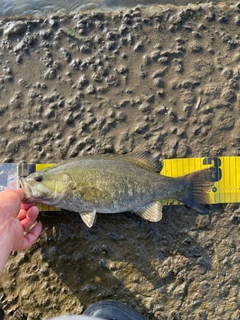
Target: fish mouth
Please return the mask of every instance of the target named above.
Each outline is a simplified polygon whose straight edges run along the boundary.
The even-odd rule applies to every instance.
[[[49,204],[54,204],[59,202],[53,201],[53,197],[50,196],[52,195],[46,194],[35,189],[34,186],[33,186],[24,179],[20,179],[19,184],[22,189],[23,189],[25,196],[22,202],[26,203],[35,202],[39,202]],[[50,202],[51,201],[53,202]]]
[[[20,179],[19,184],[22,189],[23,189],[25,196],[23,200],[21,201],[25,203],[36,201],[36,199],[33,194],[33,192],[30,185],[23,179]]]

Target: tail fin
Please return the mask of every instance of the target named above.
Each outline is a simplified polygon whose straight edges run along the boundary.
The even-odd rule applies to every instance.
[[[214,178],[214,174],[215,170],[213,166],[209,168],[193,172],[182,177],[185,182],[185,186],[184,193],[181,199],[179,199],[181,202],[203,214],[208,214],[208,209],[201,204],[210,204],[210,197],[208,193],[213,185]]]

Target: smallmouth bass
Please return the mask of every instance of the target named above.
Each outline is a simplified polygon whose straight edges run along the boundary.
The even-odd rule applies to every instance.
[[[160,221],[162,217],[162,204],[157,200],[166,199],[176,199],[204,214],[209,212],[202,204],[210,202],[208,193],[213,185],[213,177],[215,170],[213,167],[201,170],[176,178],[164,176],[159,174],[161,168],[159,160],[146,152],[142,153],[132,153],[125,155],[108,155],[86,156],[61,162],[61,163],[31,174],[20,182],[21,186],[24,190],[26,197],[24,201],[29,202],[34,201],[51,205],[71,211],[78,212],[88,227],[92,226],[96,219],[96,213],[118,213],[126,211],[130,211],[135,213],[145,219],[154,222]]]

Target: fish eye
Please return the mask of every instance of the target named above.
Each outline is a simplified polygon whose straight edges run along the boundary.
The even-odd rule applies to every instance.
[[[35,179],[35,181],[39,182],[43,181],[43,177],[41,176],[36,176]]]

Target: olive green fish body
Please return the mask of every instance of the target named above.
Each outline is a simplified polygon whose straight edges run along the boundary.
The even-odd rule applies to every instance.
[[[90,227],[94,223],[96,212],[103,213],[115,213],[127,211],[132,211],[146,219],[152,221],[159,221],[162,216],[162,207],[158,200],[168,198],[180,200],[202,212],[207,210],[197,202],[206,202],[207,192],[212,184],[211,179],[211,170],[207,169],[185,176],[178,178],[174,178],[158,175],[159,167],[155,159],[144,154],[139,155],[119,156],[87,156],[79,159],[67,161],[32,174],[21,181],[26,195],[26,201],[36,201],[56,206],[71,211],[79,212],[85,223]],[[198,185],[198,191],[194,192],[196,185]]]
[[[97,160],[96,164],[94,160],[84,160],[79,163],[79,168],[76,174],[75,170],[69,170],[68,173],[75,186],[66,200],[66,207],[70,200],[74,205],[76,209],[91,210],[95,210],[101,213],[115,213],[123,211],[130,211],[149,203],[170,196],[169,188],[166,187],[166,182],[170,183],[171,178],[161,176],[157,174],[149,172],[130,163],[119,161],[106,161]],[[180,187],[176,185],[176,190]],[[78,163],[75,164],[77,168]]]

